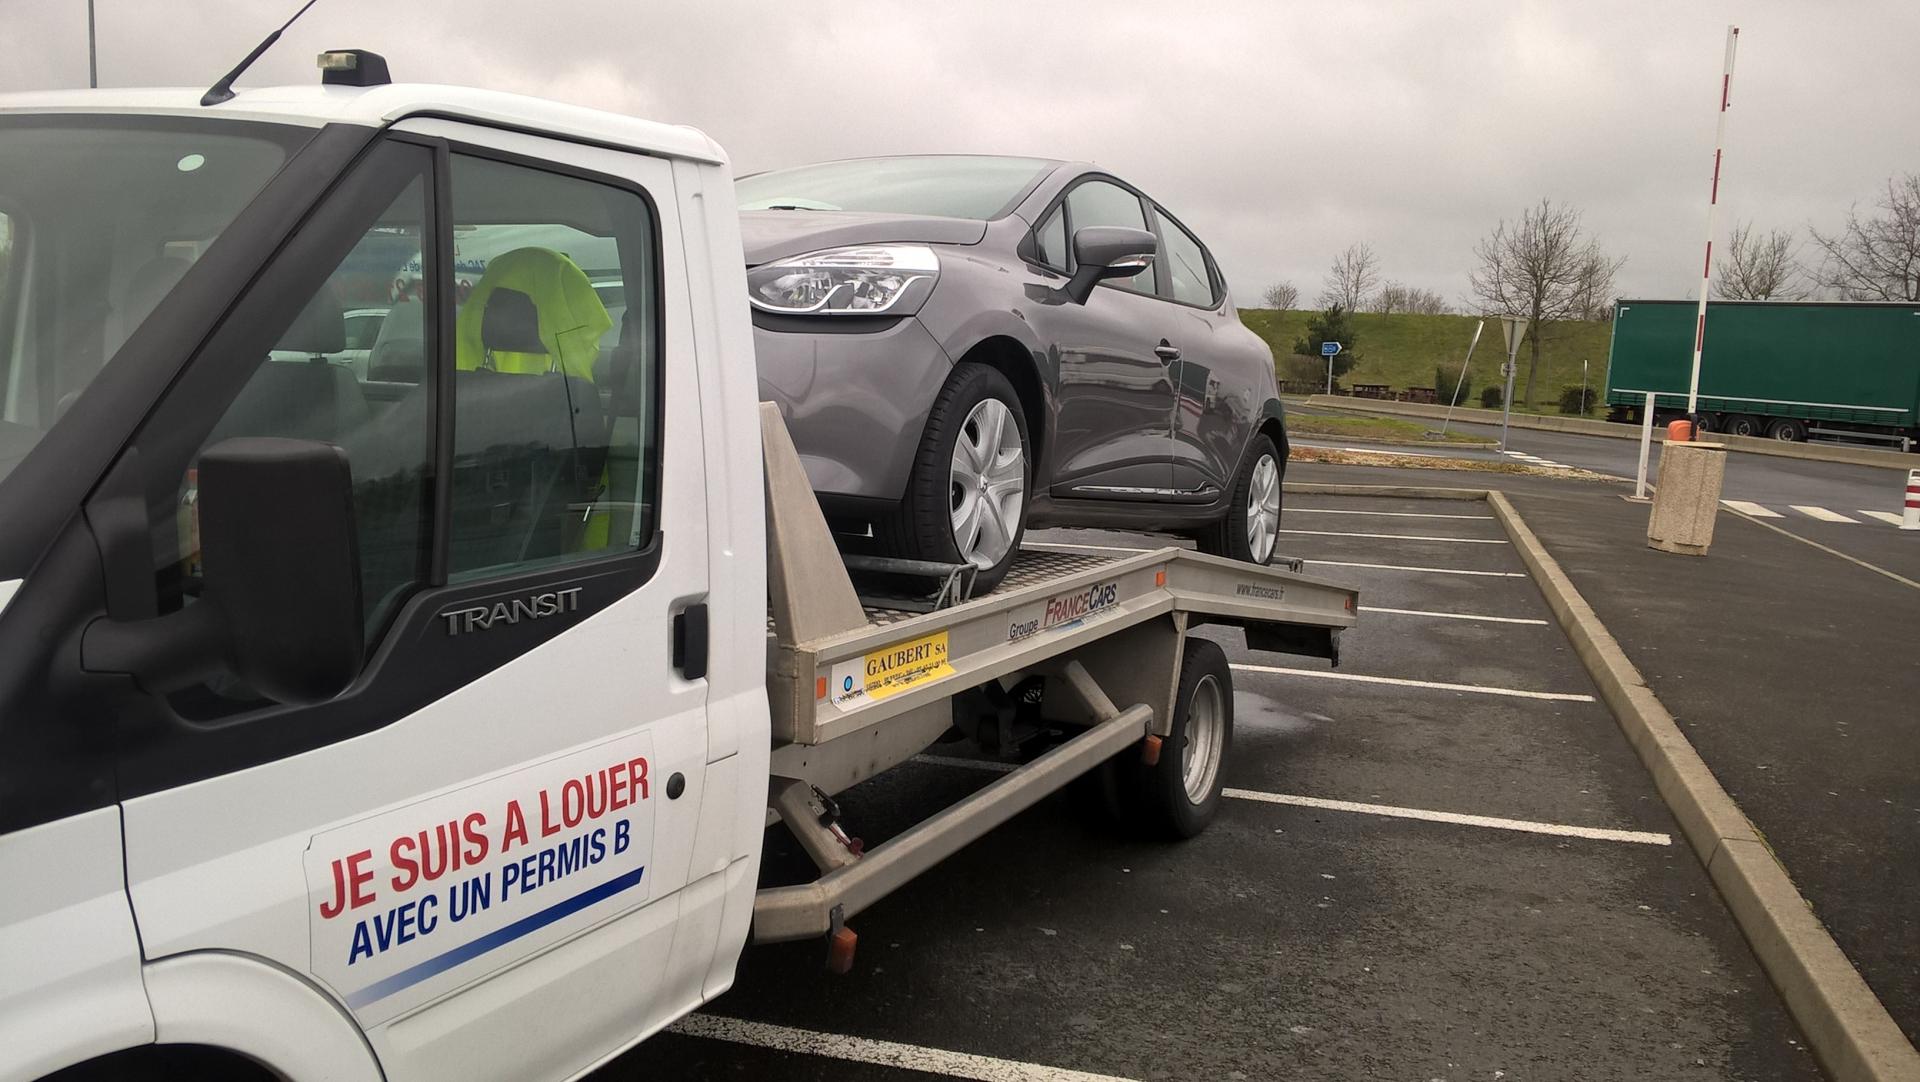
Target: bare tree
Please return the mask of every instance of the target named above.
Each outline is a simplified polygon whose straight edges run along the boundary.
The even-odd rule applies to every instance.
[[[1503,221],[1475,247],[1480,266],[1469,275],[1470,287],[1479,306],[1488,314],[1529,319],[1529,364],[1523,401],[1531,406],[1545,324],[1552,321],[1591,318],[1609,302],[1615,274],[1624,261],[1607,256],[1595,238],[1582,234],[1580,212],[1545,200],[1523,211],[1517,222]]]
[[[1398,282],[1389,281],[1375,292],[1366,305],[1368,311],[1381,314],[1388,314],[1408,311],[1411,289]]]
[[[1270,309],[1281,310],[1291,310],[1296,306],[1299,296],[1299,288],[1290,282],[1282,281],[1269,286],[1263,293],[1264,306]]]
[[[1416,314],[1431,315],[1448,314],[1450,307],[1444,296],[1438,292],[1415,287],[1408,289],[1405,310]]]
[[[1884,198],[1876,204],[1879,213],[1863,218],[1855,207],[1849,209],[1843,229],[1829,235],[1810,227],[1811,238],[1824,254],[1823,262],[1812,274],[1816,284],[1851,300],[1920,301],[1920,173],[1888,178]]]
[[[1319,298],[1319,304],[1323,307],[1339,306],[1350,312],[1359,310],[1374,293],[1379,281],[1378,258],[1370,247],[1361,241],[1351,245],[1335,259],[1330,268]]]
[[[1718,263],[1713,291],[1724,299],[1745,300],[1795,300],[1805,296],[1805,291],[1797,283],[1800,273],[1795,256],[1796,243],[1793,230],[1771,230],[1764,235],[1755,235],[1752,224],[1735,222]]]

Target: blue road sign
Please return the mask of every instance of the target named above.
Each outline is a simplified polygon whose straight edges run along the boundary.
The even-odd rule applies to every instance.
[[[1334,341],[1327,341],[1322,343],[1322,355],[1326,357],[1332,357],[1338,354],[1342,349],[1341,343]]]

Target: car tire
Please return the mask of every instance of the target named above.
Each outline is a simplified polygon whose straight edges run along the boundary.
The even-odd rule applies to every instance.
[[[1016,559],[1024,530],[1032,482],[1031,442],[1018,394],[1004,375],[988,365],[970,362],[957,364],[935,402],[915,457],[901,509],[878,535],[884,549],[897,556],[948,563],[972,563],[976,568],[974,596],[986,593],[999,583]]]
[[[1170,734],[1162,742],[1157,762],[1150,766],[1141,761],[1137,744],[1109,762],[1114,793],[1123,823],[1143,836],[1177,840],[1194,837],[1206,829],[1217,813],[1233,736],[1233,698],[1231,669],[1223,649],[1213,641],[1198,637],[1186,639]]]
[[[1263,434],[1256,434],[1232,488],[1229,508],[1221,521],[1195,537],[1201,551],[1242,561],[1264,565],[1271,562],[1277,549],[1277,539],[1282,507],[1281,483],[1283,464],[1271,439]]]
[[[1767,428],[1767,437],[1782,442],[1804,442],[1807,438],[1807,426],[1796,419],[1775,419]]]

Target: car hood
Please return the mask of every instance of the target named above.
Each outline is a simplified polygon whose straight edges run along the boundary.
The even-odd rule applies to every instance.
[[[838,211],[800,211],[750,210],[739,214],[747,267],[806,253],[845,245],[912,242],[968,245],[978,243],[985,235],[987,223],[980,220],[916,215]]]

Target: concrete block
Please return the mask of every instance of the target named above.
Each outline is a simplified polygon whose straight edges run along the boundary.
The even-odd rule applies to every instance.
[[[1648,544],[1657,550],[1688,555],[1705,555],[1711,543],[1724,479],[1726,456],[1724,444],[1668,441],[1663,446],[1657,488],[1648,525]]]

